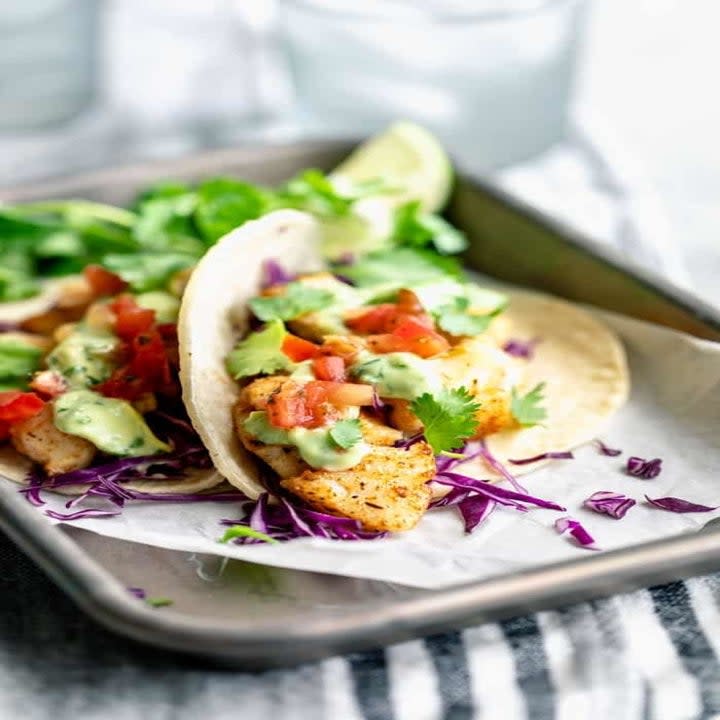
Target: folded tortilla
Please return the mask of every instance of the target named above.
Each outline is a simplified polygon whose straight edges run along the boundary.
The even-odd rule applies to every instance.
[[[263,492],[257,460],[244,449],[235,434],[231,411],[240,394],[240,385],[226,372],[225,358],[248,329],[248,301],[259,293],[264,262],[275,259],[291,272],[309,272],[323,268],[320,252],[321,232],[318,222],[309,214],[283,209],[248,223],[221,239],[203,258],[194,271],[183,298],[178,327],[183,397],[189,414],[217,469],[230,482],[253,499]],[[567,302],[541,294],[510,291],[510,305],[503,315],[508,338],[539,339],[533,358],[527,364],[523,387],[531,388],[539,382],[546,382],[544,403],[549,417],[544,425],[501,432],[487,438],[488,447],[498,460],[522,459],[553,451],[569,450],[593,439],[628,398],[629,378],[624,350],[618,337],[591,314]],[[462,470],[486,479],[499,477],[480,461],[462,465]],[[511,468],[514,475],[529,472],[544,463],[540,462]]]

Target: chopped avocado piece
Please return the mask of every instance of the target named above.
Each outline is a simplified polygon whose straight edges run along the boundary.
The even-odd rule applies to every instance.
[[[109,331],[91,328],[80,323],[64,340],[59,343],[47,357],[48,368],[57,372],[66,380],[70,388],[83,388],[100,383],[110,376],[114,368],[113,355],[118,345],[118,339]]]
[[[180,300],[170,293],[163,291],[157,290],[138,294],[135,298],[137,304],[144,308],[155,310],[156,323],[174,323],[177,321],[180,305]]]
[[[42,353],[38,347],[15,338],[6,338],[0,337],[0,387],[4,390],[14,389],[23,390],[27,388],[28,381],[33,373],[39,369]]]
[[[113,455],[128,456],[142,456],[170,451],[170,446],[158,439],[147,425],[141,414],[137,412],[129,402],[114,398],[107,398],[97,393],[87,390],[73,390],[58,397],[54,404],[54,421],[57,428],[66,433],[84,438],[93,444],[100,450]]]

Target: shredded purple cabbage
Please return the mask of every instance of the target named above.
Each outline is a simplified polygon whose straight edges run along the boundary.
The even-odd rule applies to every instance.
[[[600,439],[595,439],[594,442],[598,449],[601,454],[612,457],[620,455],[623,451],[620,449],[615,449],[608,446]]]
[[[598,513],[605,514],[616,519],[621,519],[626,515],[630,508],[636,505],[636,501],[620,493],[616,493],[611,491],[597,491],[585,500],[583,504],[585,507]]]
[[[458,504],[457,506],[465,525],[465,531],[468,535],[493,512],[496,507],[497,503],[489,498],[481,495],[476,495],[466,499]]]
[[[570,451],[550,451],[529,458],[519,459],[517,460],[509,459],[508,462],[518,465],[523,465],[547,459],[574,459],[574,454]]]
[[[273,498],[276,502],[272,502],[269,493],[262,493],[256,501],[246,499],[241,505],[242,517],[235,519],[223,519],[220,523],[227,526],[244,525],[263,533],[279,541],[286,541],[301,537],[315,537],[338,540],[369,540],[384,537],[387,533],[364,530],[358,521],[312,510],[284,497]],[[263,541],[250,537],[239,537],[232,540],[236,544],[251,544]]]
[[[19,323],[15,322],[5,321],[0,321],[0,333],[10,332],[15,331],[19,329]]]
[[[573,519],[568,517],[557,518],[554,524],[556,531],[561,535],[568,531],[575,540],[578,545],[586,549],[596,550],[600,549],[595,546],[595,540],[579,521]]]
[[[434,481],[440,484],[471,491],[477,494],[483,495],[499,504],[509,506],[521,511],[528,511],[525,502],[542,508],[563,511],[567,509],[553,502],[527,494],[506,489],[485,481],[456,473],[444,471],[435,476]]]
[[[147,599],[147,593],[143,588],[135,587],[127,587],[128,592],[138,599],[143,600]]]
[[[662,510],[677,513],[708,512],[713,511],[719,508],[699,504],[676,497],[651,498],[645,494],[646,501],[650,504]]]
[[[456,458],[445,455],[436,455],[436,472],[444,472],[453,469],[458,465],[467,462],[480,456],[483,451],[482,444],[478,441],[467,442],[461,450],[462,458]]]
[[[400,439],[395,442],[394,447],[401,448],[406,450],[408,449],[417,443],[423,441],[424,437],[423,433],[418,433],[409,437]]]
[[[656,477],[661,473],[662,467],[662,461],[659,457],[651,460],[647,460],[634,456],[627,459],[626,472],[630,475],[644,479],[652,479]]]
[[[483,458],[487,465],[501,475],[520,493],[527,493],[527,489],[521,484],[515,478],[507,469],[507,468],[494,457],[488,449],[484,439],[479,441],[479,455]]]
[[[523,340],[516,338],[509,339],[502,348],[508,354],[514,357],[530,360],[534,356],[535,346],[541,342],[541,338],[533,338],[529,340]]]
[[[70,510],[90,499],[96,499],[111,504],[111,508],[86,507],[68,513],[46,510],[46,515],[54,519],[64,521],[115,516],[119,514],[127,501],[197,502],[202,501],[238,501],[246,496],[238,491],[214,493],[210,492],[192,493],[151,493],[128,488],[125,483],[143,479],[166,480],[184,478],[189,471],[210,469],[212,465],[209,455],[192,427],[183,410],[174,407],[174,412],[158,411],[145,416],[149,425],[156,434],[170,443],[173,449],[170,453],[149,456],[116,458],[101,464],[49,477],[39,469],[33,470],[28,479],[28,485],[20,490],[31,504],[38,506],[45,505],[41,492],[46,489],[52,490],[62,487],[84,485],[89,486],[83,493],[67,501],[66,508]]]
[[[275,259],[268,259],[263,263],[262,270],[263,279],[262,277],[261,287],[266,288],[274,285],[285,284],[294,280],[296,276],[287,272]]]

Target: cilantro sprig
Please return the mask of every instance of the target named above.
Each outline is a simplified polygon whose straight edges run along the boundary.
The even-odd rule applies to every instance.
[[[334,301],[334,296],[331,292],[309,286],[299,282],[291,282],[286,286],[283,294],[257,297],[250,300],[249,305],[254,315],[262,321],[283,320],[291,320],[309,312],[320,310],[330,306]]]
[[[235,347],[229,354],[226,361],[228,372],[236,379],[257,375],[268,374],[284,370],[292,370],[293,364],[282,351],[282,345],[287,333],[283,324],[279,319],[268,323],[264,329],[250,334]]]
[[[511,394],[511,413],[519,424],[524,427],[530,427],[542,423],[547,417],[547,411],[542,405],[544,398],[543,392],[545,387],[545,383],[541,382],[525,395],[519,395],[516,388],[513,388]]]
[[[344,450],[350,449],[362,440],[362,435],[360,421],[357,419],[344,419],[336,422],[329,431],[329,435],[334,444]]]
[[[248,526],[238,524],[230,526],[218,541],[223,544],[227,543],[231,540],[238,538],[251,538],[272,544],[276,544],[278,541],[270,536],[254,529]]]
[[[467,239],[464,234],[438,215],[422,212],[420,201],[413,201],[400,206],[395,212],[395,219],[392,240],[397,245],[405,245],[418,248],[434,247],[436,251],[444,255],[456,254],[466,249],[468,245]]]
[[[490,313],[483,315],[474,314],[470,312],[470,300],[465,297],[456,297],[452,302],[442,306],[433,313],[440,328],[452,335],[459,336],[473,336],[478,335],[486,331],[494,317],[503,310],[500,308]]]
[[[425,393],[412,402],[410,409],[423,424],[425,438],[436,454],[460,448],[474,433],[478,423],[474,417],[481,406],[464,387],[452,389],[444,389],[436,394]]]

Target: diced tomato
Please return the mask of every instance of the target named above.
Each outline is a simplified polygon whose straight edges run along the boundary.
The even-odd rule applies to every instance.
[[[177,390],[171,367],[176,365],[176,329],[174,325],[163,324],[157,327],[154,322],[155,315],[154,311],[139,307],[130,295],[121,295],[110,303],[110,308],[115,316],[114,328],[117,335],[124,341],[120,351],[123,361],[122,365],[114,371],[110,378],[96,386],[96,390],[106,396],[134,400],[147,393],[174,394]]]
[[[319,353],[320,349],[318,345],[297,336],[288,333],[285,338],[282,345],[282,352],[295,362],[301,362],[316,357]]]
[[[10,429],[13,424],[23,421],[37,414],[43,407],[45,403],[40,397],[33,392],[9,391],[0,392],[0,438],[6,438]]]
[[[388,322],[397,314],[397,307],[393,304],[381,304],[373,307],[369,310],[360,315],[346,319],[345,324],[356,333],[363,334],[368,334],[379,333],[384,331]]]
[[[396,306],[398,312],[407,314],[416,315],[425,314],[425,310],[416,294],[411,290],[403,288],[398,291]]]
[[[116,317],[114,327],[116,334],[123,340],[130,341],[138,335],[149,330],[153,325],[155,318],[155,311],[150,309],[140,307],[130,295],[124,294],[114,299],[109,306]]]
[[[64,392],[67,388],[67,384],[63,377],[56,372],[51,370],[44,370],[35,374],[29,385],[31,389],[41,395],[51,398],[56,397]]]
[[[441,335],[428,327],[420,317],[406,316],[395,328],[393,332],[370,336],[367,341],[368,349],[377,353],[402,352],[410,352],[424,358],[430,357],[448,350],[450,346],[447,340]]]
[[[401,289],[398,293],[397,302],[393,304],[384,304],[376,305],[359,316],[347,318],[344,323],[356,333],[368,335],[390,333],[397,327],[409,319],[415,320],[429,330],[434,330],[435,326],[432,317],[424,311],[423,307],[415,293],[407,289]]]
[[[282,385],[279,391],[270,396],[267,402],[268,420],[273,426],[286,429],[297,427],[315,428],[325,425],[339,417],[341,409],[349,405],[371,405],[373,401],[373,391],[372,386],[328,381],[312,381],[304,385],[289,381]]]
[[[352,406],[369,406],[373,404],[373,388],[369,385],[341,382],[316,381],[307,384],[306,388],[310,386],[319,386],[324,391],[327,401],[339,407]]]
[[[83,274],[93,293],[97,297],[102,296],[115,295],[121,292],[127,288],[127,283],[122,278],[99,265],[88,265],[83,269]]]
[[[319,380],[338,382],[344,382],[346,378],[345,365],[343,358],[337,356],[327,355],[322,355],[313,359],[313,370],[315,377]]]

